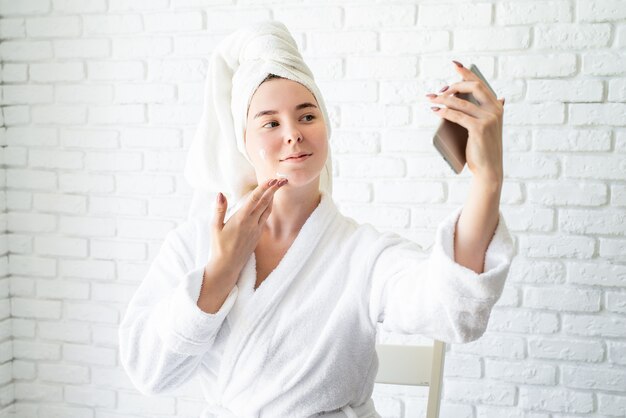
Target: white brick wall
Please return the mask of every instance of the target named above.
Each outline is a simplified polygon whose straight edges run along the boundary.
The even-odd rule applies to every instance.
[[[505,183],[500,204],[519,251],[502,297],[495,308],[485,336],[472,343],[447,348],[442,418],[519,418],[624,417],[626,413],[626,6],[624,0],[470,1],[325,2],[218,0],[0,0],[1,125],[2,159],[0,202],[5,233],[0,241],[0,404],[0,416],[114,418],[169,416],[196,418],[203,407],[202,394],[194,381],[171,395],[148,398],[138,393],[118,364],[116,330],[126,305],[159,248],[166,233],[185,218],[191,192],[181,173],[202,105],[202,90],[209,54],[224,35],[253,21],[278,18],[291,29],[327,100],[332,121],[336,198],[345,214],[413,239],[428,250],[433,242],[435,225],[455,206],[464,202],[471,173],[454,176],[429,143],[439,119],[426,108],[424,95],[458,79],[449,61],[477,64],[506,104],[504,138]],[[424,393],[414,388],[376,385],[376,408],[386,417],[419,417],[425,413]],[[418,339],[381,333],[382,341]]]

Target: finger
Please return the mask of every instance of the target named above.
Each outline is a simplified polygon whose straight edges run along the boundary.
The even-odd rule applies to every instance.
[[[271,212],[273,204],[273,197],[274,195],[272,193],[269,203],[261,215],[259,219],[259,226],[263,225],[265,223],[269,216]]]
[[[213,224],[215,228],[222,229],[224,225],[224,220],[226,212],[227,206],[227,200],[225,196],[218,192],[215,214],[213,220]]]
[[[273,186],[271,186],[261,198],[256,207],[251,211],[250,215],[253,217],[260,217],[263,212],[266,209],[276,190],[286,183],[286,179],[282,179],[276,182]]]
[[[484,118],[489,116],[489,112],[469,101],[453,95],[441,95],[427,94],[429,101],[434,104],[442,104],[449,108],[461,111],[470,115],[476,118]]]
[[[477,127],[478,119],[475,118],[464,113],[463,112],[448,108],[440,108],[437,110],[433,109],[434,113],[443,118],[452,121],[465,128],[470,132],[474,132],[476,127]]]
[[[244,211],[247,213],[252,213],[256,207],[267,190],[272,187],[271,183],[277,179],[270,179],[260,184],[253,190],[244,206]]]
[[[471,93],[479,103],[481,107],[492,105],[496,107],[496,98],[481,80],[470,80],[468,81],[462,81],[451,84],[444,94],[442,95],[447,96],[459,93]]]

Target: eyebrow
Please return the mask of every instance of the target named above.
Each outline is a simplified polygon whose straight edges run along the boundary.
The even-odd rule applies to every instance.
[[[266,111],[261,111],[256,114],[253,119],[266,115],[271,115],[276,114],[279,112],[275,110],[264,110]],[[312,103],[308,102],[306,102],[296,106],[294,110],[296,111],[302,109],[312,107],[317,108],[317,106]]]

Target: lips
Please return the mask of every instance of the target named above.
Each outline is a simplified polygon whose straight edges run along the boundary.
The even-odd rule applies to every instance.
[[[292,160],[297,160],[302,159],[305,157],[312,155],[313,154],[307,153],[300,153],[295,156],[289,157],[283,160],[283,161]]]

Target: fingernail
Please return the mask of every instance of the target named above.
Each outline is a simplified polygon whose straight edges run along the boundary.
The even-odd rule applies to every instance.
[[[463,66],[460,62],[453,60],[451,61],[460,68],[463,68]]]
[[[503,98],[502,102],[503,106],[505,102],[505,98]]]
[[[430,98],[434,98],[438,96],[436,94],[428,93],[430,94],[426,94],[425,96]]]
[[[279,181],[278,185],[281,186],[282,186],[288,182],[288,180],[287,179],[283,179]]]
[[[273,180],[270,180],[268,184],[269,186],[273,186],[277,181],[276,179],[271,179]]]
[[[224,197],[221,192],[219,192],[217,197],[218,203],[224,203]]]
[[[449,86],[445,86],[438,92],[442,93],[440,92],[446,92],[444,91],[448,90]]]
[[[438,107],[432,107],[430,108],[434,111],[438,111],[441,109]]]

